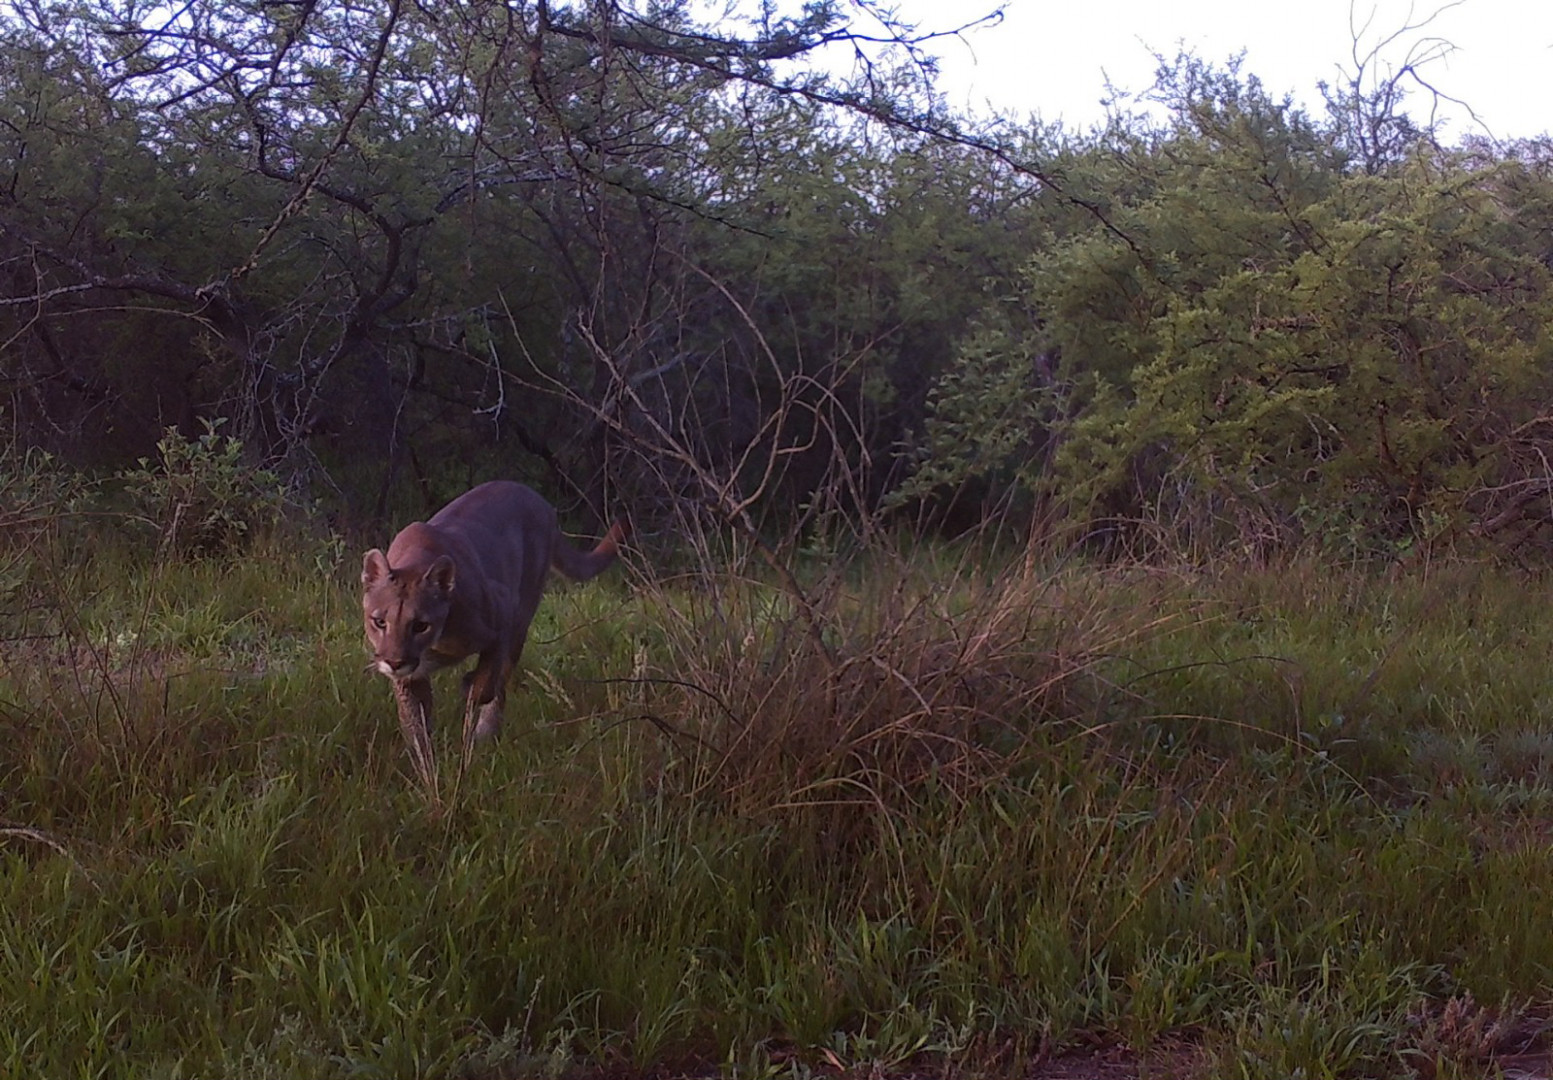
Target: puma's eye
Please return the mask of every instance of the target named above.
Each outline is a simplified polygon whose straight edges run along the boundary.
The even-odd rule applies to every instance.
[[[423,634],[430,629],[430,624],[422,620],[414,620],[411,625],[411,630],[413,634],[418,635]]]
[[[371,619],[372,626],[380,631],[386,629],[386,620],[380,615],[373,615]]]

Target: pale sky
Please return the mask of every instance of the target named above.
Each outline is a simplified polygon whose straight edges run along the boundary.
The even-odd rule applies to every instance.
[[[1105,75],[1118,87],[1138,92],[1151,85],[1155,64],[1150,50],[1173,56],[1180,42],[1217,64],[1244,48],[1243,74],[1255,74],[1276,97],[1289,92],[1313,111],[1320,111],[1319,80],[1337,81],[1339,65],[1353,68],[1350,11],[1360,24],[1370,17],[1364,50],[1408,24],[1439,13],[1427,26],[1410,32],[1381,52],[1380,61],[1394,71],[1406,61],[1409,49],[1434,36],[1457,46],[1450,54],[1423,67],[1423,74],[1440,90],[1469,104],[1496,138],[1530,137],[1553,130],[1553,0],[1462,0],[1454,5],[1390,0],[1116,0],[1008,0],[1003,23],[940,42],[941,86],[953,105],[984,111],[988,102],[1021,118],[1031,113],[1081,129],[1101,120]],[[896,0],[903,15],[929,28],[959,25],[997,5],[980,0]],[[1447,138],[1481,130],[1461,108],[1442,102]],[[1420,90],[1410,99],[1408,112],[1417,120],[1427,119],[1428,97]]]

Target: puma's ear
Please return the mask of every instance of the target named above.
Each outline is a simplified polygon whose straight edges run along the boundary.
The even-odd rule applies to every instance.
[[[431,586],[444,595],[451,594],[455,583],[456,575],[456,568],[452,559],[447,554],[437,558],[426,572],[425,579]]]
[[[364,555],[361,577],[362,585],[370,587],[389,575],[390,569],[386,558],[380,549],[372,549]]]

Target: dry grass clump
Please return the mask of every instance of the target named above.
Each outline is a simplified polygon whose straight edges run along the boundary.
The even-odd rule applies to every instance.
[[[1124,610],[1093,575],[1050,575],[1031,561],[1001,569],[965,564],[946,570],[922,560],[875,558],[856,579],[835,573],[798,595],[734,573],[704,578],[691,590],[678,583],[656,586],[651,608],[664,636],[649,708],[696,748],[694,776],[698,792],[716,792],[741,805],[804,804],[891,805],[927,784],[966,792],[1009,770],[1034,750],[1092,718],[1096,691],[1105,684],[1098,664],[1127,639],[1158,625],[1158,609],[1128,601]]]

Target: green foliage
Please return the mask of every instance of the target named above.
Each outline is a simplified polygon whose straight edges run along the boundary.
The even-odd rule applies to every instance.
[[[381,2],[315,5],[302,14],[256,2],[178,11],[169,25],[120,0],[91,0],[44,12],[0,12],[0,158],[16,163],[0,248],[23,266],[31,249],[48,252],[46,271],[8,285],[0,375],[17,385],[44,385],[21,420],[25,438],[82,464],[112,471],[146,454],[165,427],[224,417],[255,459],[293,479],[327,472],[358,512],[412,469],[425,487],[450,496],[475,473],[550,471],[578,480],[618,458],[598,435],[595,408],[615,399],[577,322],[638,387],[653,420],[672,426],[711,464],[731,470],[769,433],[784,381],[804,378],[868,431],[844,449],[850,466],[873,451],[884,462],[915,420],[928,382],[989,277],[1012,272],[1018,240],[985,227],[1029,181],[989,174],[976,155],[922,134],[947,125],[906,52],[874,47],[860,92],[836,74],[804,68],[803,56],[848,31],[845,5],[810,3],[800,17],[778,18],[752,4],[716,25],[672,4],[643,21],[630,5],[551,4],[545,17],[571,32],[544,33],[537,13],[476,5],[448,16]],[[612,481],[649,506],[683,490],[655,461]],[[778,510],[801,503],[826,470],[803,462]],[[823,425],[800,420],[784,432],[800,447]],[[866,130],[896,112],[918,124]],[[862,101],[869,126],[835,103]],[[45,307],[31,320],[23,296]]]
[[[973,481],[984,480],[996,485],[1006,477],[1015,477],[1029,487],[1037,481],[1044,462],[1035,452],[1043,420],[1053,415],[1053,395],[1034,386],[1039,363],[1045,358],[1031,354],[1039,343],[1006,327],[981,327],[961,342],[953,362],[938,378],[928,396],[922,443],[912,475],[888,496],[891,503],[930,496],[937,490],[955,490]]]
[[[82,509],[92,491],[92,485],[84,475],[36,447],[22,451],[13,444],[0,449],[0,537],[6,547],[22,546],[59,523],[62,518]]]
[[[158,443],[158,461],[140,460],[138,468],[119,474],[138,517],[156,528],[162,549],[177,555],[224,555],[251,540],[255,534],[279,524],[286,502],[284,489],[275,474],[248,463],[240,440],[219,434],[220,423],[206,421],[204,434],[189,440],[169,428]]]
[[[1152,132],[1121,129],[1076,154],[1068,176],[1103,207],[1087,227],[1057,237],[1028,264],[1026,305],[1041,316],[1038,330],[983,332],[968,339],[931,396],[919,486],[975,475],[1008,476],[1058,497],[1082,520],[1109,515],[1152,519],[1182,545],[1217,551],[1227,544],[1255,550],[1307,541],[1357,552],[1389,554],[1501,532],[1542,519],[1525,505],[1546,487],[1541,460],[1549,382],[1553,284],[1539,232],[1553,189],[1545,146],[1495,154],[1480,148],[1445,151],[1423,142],[1379,172],[1349,171],[1338,131],[1270,98],[1255,79],[1213,70],[1188,57],[1161,71],[1160,94],[1174,112],[1169,128]],[[1060,354],[1061,385],[1039,379],[1034,359]],[[1039,431],[1054,425],[1060,446],[1049,462]]]
[[[1327,115],[1314,117],[1240,70],[1185,55],[1163,62],[1150,96],[1165,118],[1118,113],[1104,130],[978,125],[944,114],[904,54],[878,53],[857,84],[800,63],[809,50],[848,32],[843,7],[815,3],[798,18],[752,20],[745,39],[673,5],[643,23],[626,4],[553,4],[556,33],[542,33],[535,12],[475,6],[446,17],[380,2],[291,9],[257,2],[178,11],[171,29],[121,0],[87,0],[49,13],[18,7],[0,18],[0,156],[13,163],[0,255],[32,270],[7,286],[0,377],[31,394],[7,419],[24,443],[106,472],[143,457],[169,424],[217,423],[292,488],[337,489],[355,517],[386,514],[411,473],[431,504],[484,475],[548,472],[670,520],[719,490],[769,535],[915,501],[1026,508],[1195,554],[1316,546],[1350,555],[1412,555],[1458,545],[1547,543],[1549,340],[1553,158],[1547,144],[1438,146],[1372,65],[1326,93]],[[176,545],[219,548],[248,526],[237,516],[171,529],[178,499],[144,510]]]

